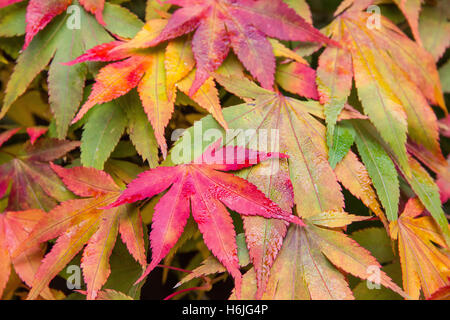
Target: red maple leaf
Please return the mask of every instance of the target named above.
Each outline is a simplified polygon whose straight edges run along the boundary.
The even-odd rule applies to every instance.
[[[324,43],[334,43],[307,22],[285,3],[280,0],[263,1],[259,0],[168,0],[167,2],[181,7],[171,17],[167,25],[158,37],[148,42],[146,46],[154,46],[163,41],[175,38],[195,30],[192,43],[193,50],[198,69],[195,80],[190,90],[192,96],[209,76],[214,71],[220,66],[228,54],[230,46],[244,65],[265,89],[272,89],[274,81],[275,59],[270,42],[266,37],[274,37],[282,40],[301,41]]]
[[[226,268],[235,280],[238,293],[241,283],[241,276],[235,239],[236,236],[232,219],[226,207],[246,216],[261,216],[267,218],[273,218],[304,225],[301,219],[282,209],[275,203],[266,197],[256,186],[241,178],[234,175],[222,172],[241,169],[271,158],[287,158],[285,154],[257,152],[239,147],[229,147],[217,148],[220,140],[208,148],[202,156],[192,163],[179,165],[175,167],[159,167],[140,174],[111,206],[118,206],[125,203],[132,203],[146,198],[150,198],[171,187],[155,206],[155,210],[150,237],[152,252],[152,261],[139,281],[149,274],[166,255],[175,244],[182,233],[190,214],[191,208],[193,217],[197,224],[207,246]]]

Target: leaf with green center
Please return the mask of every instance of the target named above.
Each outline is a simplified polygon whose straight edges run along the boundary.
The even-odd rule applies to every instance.
[[[96,300],[134,300],[134,299],[127,295],[121,292],[110,289],[106,289],[106,290],[98,292],[98,294]]]
[[[450,243],[450,230],[440,199],[439,189],[432,177],[428,173],[417,160],[410,156],[409,159],[409,163],[412,175],[408,177],[402,172],[405,178],[426,209],[429,211],[441,230],[448,246]]]
[[[391,147],[407,175],[409,174],[406,150],[407,131],[413,140],[424,145],[437,154],[441,153],[438,141],[437,120],[428,103],[438,104],[444,111],[446,109],[436,67],[432,58],[428,53],[406,37],[396,26],[384,17],[380,17],[381,28],[369,28],[366,23],[370,13],[349,11],[339,16],[328,29],[332,37],[348,48],[352,59],[354,77],[358,94],[365,112],[378,130],[383,138]],[[333,89],[332,83],[340,83],[331,81],[335,72],[327,73],[327,69],[332,61],[345,61],[342,59],[336,60],[325,60],[318,72],[320,81],[329,80],[330,84],[326,85],[324,94]],[[342,78],[348,84],[349,76],[346,74],[336,79]],[[331,78],[323,77],[324,74]]]
[[[25,20],[26,10],[26,4],[25,2],[12,5],[3,8],[0,1],[0,36],[5,37],[21,36],[21,35],[25,34],[25,28],[26,24]]]
[[[158,145],[152,128],[145,113],[142,108],[141,103],[137,94],[129,94],[121,98],[117,99],[116,102],[122,107],[126,114],[128,119],[128,123],[127,130],[131,141],[135,147],[137,152],[141,155],[144,161],[148,161],[150,167],[153,168],[157,166],[159,161],[158,152]]]
[[[321,213],[320,216],[311,216],[304,221],[308,222],[305,227],[293,226],[289,229],[280,252],[273,266],[267,288],[261,299],[301,300],[306,299],[334,299],[338,300],[347,299],[355,299],[342,273],[335,268],[335,266],[343,271],[366,280],[372,275],[368,270],[372,267],[382,268],[378,261],[370,255],[370,253],[340,231],[331,230],[322,227],[328,225],[335,225],[335,215],[330,215],[330,220],[326,219],[327,213]],[[246,299],[254,299],[256,288],[255,274],[252,268],[243,278],[243,290],[241,298]],[[380,270],[380,284],[405,297],[403,292],[384,272]],[[345,219],[338,225],[342,226],[349,222],[353,219]],[[317,225],[312,224],[311,219],[316,220]],[[231,300],[235,298],[233,293]]]
[[[66,66],[61,64],[80,55],[86,50],[98,44],[111,41],[111,37],[105,29],[111,29],[109,22],[104,28],[90,15],[81,8],[80,13],[81,24],[79,29],[68,27],[70,16],[66,14],[59,15],[43,30],[36,35],[36,40],[31,42],[28,47],[19,57],[13,73],[8,83],[0,117],[4,116],[16,99],[22,95],[36,76],[40,72],[50,63],[48,82],[50,106],[56,122],[56,135],[59,139],[65,137],[69,126],[83,97],[83,89],[88,69],[86,65]],[[115,5],[107,4],[105,14],[109,21],[116,21],[121,19],[126,13],[130,14],[126,9]],[[117,34],[124,36],[128,34],[126,30]],[[133,18],[139,21],[137,17]]]

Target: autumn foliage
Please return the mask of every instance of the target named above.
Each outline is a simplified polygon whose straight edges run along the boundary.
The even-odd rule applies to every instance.
[[[447,110],[450,88],[450,2],[443,0],[319,0],[115,0],[0,0],[0,222],[0,298],[5,299],[201,299],[450,299],[450,236],[448,206],[450,195],[450,122]]]

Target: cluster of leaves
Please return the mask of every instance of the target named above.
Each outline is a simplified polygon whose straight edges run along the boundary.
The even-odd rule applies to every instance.
[[[201,298],[229,273],[234,283],[229,299],[447,299],[450,291],[450,231],[445,207],[450,195],[449,145],[450,123],[444,93],[450,93],[450,60],[446,51],[450,43],[450,5],[448,1],[392,0],[307,1],[303,0],[110,0],[28,0],[0,0],[0,80],[4,86],[0,119],[0,298],[36,298],[139,299],[144,280],[157,267],[164,267],[163,282],[170,268],[183,288],[168,297]],[[51,283],[55,277],[68,278],[66,266],[79,265],[83,273],[83,288],[67,296]],[[369,291],[364,280],[370,279],[375,267],[382,289]],[[172,138],[177,129],[186,129],[174,144]],[[187,264],[181,253],[192,253]],[[277,142],[261,146],[262,139]],[[151,224],[149,241],[145,235]],[[24,132],[30,137],[24,144]]]

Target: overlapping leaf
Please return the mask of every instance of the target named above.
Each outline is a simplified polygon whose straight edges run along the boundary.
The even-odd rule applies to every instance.
[[[217,80],[229,90],[244,98],[251,99],[248,103],[224,109],[224,116],[233,132],[229,136],[222,132],[225,141],[228,145],[251,146],[266,151],[280,151],[290,156],[287,160],[277,161],[269,161],[243,171],[240,175],[253,183],[268,196],[286,210],[291,210],[295,202],[298,214],[305,217],[326,211],[341,210],[343,206],[343,199],[336,176],[339,181],[378,215],[385,219],[371,185],[371,181],[364,166],[352,151],[337,165],[335,174],[328,163],[325,136],[325,127],[313,115],[324,119],[323,108],[318,102],[311,101],[305,102],[283,96],[263,89],[248,81],[217,74]],[[271,272],[272,265],[281,247],[287,228],[283,222],[272,220],[266,220],[255,217],[244,217],[244,226],[251,259],[255,267],[258,291],[257,296],[262,294]],[[198,132],[195,127],[187,131],[171,152],[171,159],[175,162],[178,155],[201,154],[203,146],[193,143],[194,132]],[[201,130],[220,129],[212,118],[204,118],[201,123]],[[359,117],[354,112],[345,109],[341,117]],[[264,141],[262,145],[258,145],[259,141]],[[285,183],[290,179],[292,184]]]
[[[421,289],[426,299],[429,298],[440,289],[449,285],[450,277],[450,258],[447,245],[437,226],[431,217],[427,216],[421,216],[424,210],[418,199],[410,199],[405,208],[397,223],[391,225],[393,237],[398,239],[399,252],[402,266],[403,286],[406,293],[413,299],[419,299]],[[439,249],[436,245],[440,245]]]
[[[98,292],[106,282],[111,272],[109,259],[115,244],[117,236],[120,232],[123,241],[132,255],[144,267],[146,263],[142,224],[139,212],[131,207],[125,206],[103,210],[102,208],[114,202],[120,196],[120,189],[107,173],[92,168],[76,167],[69,169],[65,169],[56,165],[52,165],[53,170],[58,174],[70,190],[82,198],[64,202],[52,210],[39,221],[28,237],[17,250],[16,254],[30,247],[54,238],[58,238],[52,249],[45,257],[36,274],[28,299],[35,299],[48,284],[74,257],[87,244],[82,257],[81,265],[87,289],[87,299],[95,299]]]
[[[370,275],[369,268],[382,267],[370,253],[340,231],[329,229],[343,227],[353,222],[365,219],[365,217],[352,216],[343,212],[337,213],[323,213],[305,219],[306,227],[291,226],[284,241],[283,246],[273,266],[266,290],[261,298],[265,299],[300,300],[316,299],[320,300],[331,299],[341,300],[355,299],[342,273],[335,268],[335,266],[344,271],[362,279],[367,279]],[[256,288],[255,274],[253,268],[243,277],[243,285],[245,289],[242,293],[242,299],[254,299]],[[380,284],[404,296],[403,291],[380,269]]]
[[[132,89],[137,87],[144,109],[154,129],[156,138],[165,156],[167,152],[167,146],[164,136],[164,131],[173,113],[177,87],[187,93],[191,85],[195,74],[193,56],[187,39],[172,42],[166,47],[158,47],[153,49],[139,50],[143,43],[156,37],[166,24],[166,20],[159,19],[148,22],[135,38],[129,41],[116,41],[95,47],[71,63],[90,61],[109,61],[120,60],[101,69],[97,77],[90,97],[82,107],[73,122],[77,121],[91,108],[95,105],[110,101],[123,95]],[[207,110],[226,128],[226,124],[223,119],[217,90],[212,79],[208,79],[192,98],[201,106]]]
[[[32,285],[36,273],[39,267],[42,258],[45,252],[44,246],[37,244],[22,252],[15,257],[12,257],[13,253],[28,236],[30,232],[40,219],[45,216],[45,212],[36,209],[24,211],[8,212],[0,214],[0,298],[11,274],[11,266],[13,266],[15,271],[19,276],[28,286]],[[46,299],[54,299],[54,298],[48,287],[44,287],[40,295]]]
[[[51,169],[48,162],[59,158],[79,146],[79,142],[51,139],[40,139],[33,145],[28,141],[24,146],[17,154],[10,154],[11,159],[0,166],[0,196],[4,196],[9,189],[8,210],[25,210],[32,209],[51,210],[57,203],[57,201],[63,201],[71,198],[71,194],[64,186],[58,177]]]
[[[407,157],[409,172],[401,165],[391,149],[383,140],[377,132],[375,128],[366,121],[356,120],[351,120],[357,133],[356,138],[356,143],[376,188],[381,201],[386,210],[388,218],[392,221],[397,219],[399,202],[399,175],[409,184],[401,187],[408,193],[415,193],[425,207],[430,213],[435,220],[448,244],[450,243],[450,229],[440,200],[439,189],[436,183],[427,171],[416,159],[420,160],[436,173],[441,174],[448,179],[448,173],[445,160],[439,160],[443,155],[437,156],[426,148],[420,147],[413,143],[408,144],[408,150],[412,155],[408,154]]]
[[[130,183],[118,200],[112,205],[116,206],[125,203],[132,203],[146,198],[150,198],[170,187],[169,191],[164,195],[156,205],[150,237],[152,252],[152,260],[143,277],[150,273],[176,243],[182,232],[190,215],[190,207],[192,207],[192,213],[207,246],[226,268],[235,280],[238,293],[240,289],[241,277],[238,261],[234,227],[231,217],[225,206],[243,215],[258,216],[277,219],[302,225],[301,220],[290,213],[283,210],[268,198],[252,184],[236,176],[222,172],[245,168],[274,157],[286,157],[281,154],[268,154],[237,147],[219,147],[220,140],[213,144],[198,158],[193,162],[172,167],[160,167],[140,174],[137,179]]]
[[[27,22],[25,42],[23,49],[26,49],[36,34],[48,24],[58,15],[64,12],[74,1],[70,0],[30,0],[27,7],[26,22]],[[102,14],[104,6],[104,0],[79,0],[86,10],[94,14],[97,20],[100,24],[105,25]],[[23,1],[24,0],[3,0],[0,4],[0,8],[15,3]]]
[[[408,38],[392,23],[384,17],[380,17],[381,27],[369,28],[366,22],[370,15],[365,12],[350,11],[339,16],[328,28],[332,38],[341,43],[344,49],[327,47],[319,62],[318,81],[321,100],[325,105],[328,123],[333,127],[335,119],[350,91],[353,74],[360,99],[365,112],[383,137],[393,150],[405,172],[409,175],[406,151],[407,131],[410,138],[425,147],[438,156],[442,157],[438,140],[438,128],[436,116],[428,103],[437,105],[446,110],[438,74],[432,56]]]
[[[232,48],[244,65],[261,84],[264,88],[272,89],[274,83],[275,61],[270,43],[266,37],[271,37],[283,40],[304,41],[323,43],[332,43],[329,39],[325,37],[301,17],[297,15],[296,11],[280,0],[268,1],[241,0],[237,1],[221,0],[217,1],[207,0],[171,0],[167,2],[183,7],[173,14],[164,30],[154,39],[144,44],[148,46],[154,46],[163,41],[170,40],[195,30],[192,42],[193,51],[198,70],[190,91],[191,97],[210,76],[210,74],[220,66]]]
[[[425,49],[430,52],[437,62],[442,57],[446,50],[450,45],[450,24],[449,20],[450,16],[450,4],[446,1],[437,1],[436,6],[425,6],[420,14],[419,27],[420,34],[423,40],[423,45]]]
[[[105,7],[105,28],[82,8],[76,14],[80,21],[79,26],[73,25],[72,16],[68,14],[60,14],[40,32],[34,36],[35,40],[30,42],[28,46],[17,59],[17,63],[8,83],[0,117],[3,117],[12,105],[26,90],[36,76],[50,63],[48,82],[50,106],[56,122],[56,136],[61,139],[65,137],[69,126],[83,97],[84,84],[89,67],[85,64],[73,66],[64,66],[62,63],[80,56],[84,51],[104,42],[110,42],[112,38],[105,29],[123,37],[132,37],[143,24],[139,19],[124,8],[114,5],[107,5]],[[51,1],[30,1],[29,6],[36,6],[47,5],[52,3],[60,6],[65,3],[69,5],[71,1],[55,0]],[[127,28],[120,28],[116,21],[127,21]],[[47,9],[57,8],[50,5]],[[93,1],[83,1],[88,3]]]
[[[390,2],[394,2],[402,12],[408,22],[415,40],[421,45],[422,41],[419,31],[419,14],[421,10],[421,6],[424,0],[393,0]],[[335,15],[339,14],[346,9],[350,12],[355,12],[363,10],[373,5],[378,4],[382,4],[386,1],[382,0],[344,0],[336,11]],[[370,13],[378,13],[377,11],[371,10]]]

